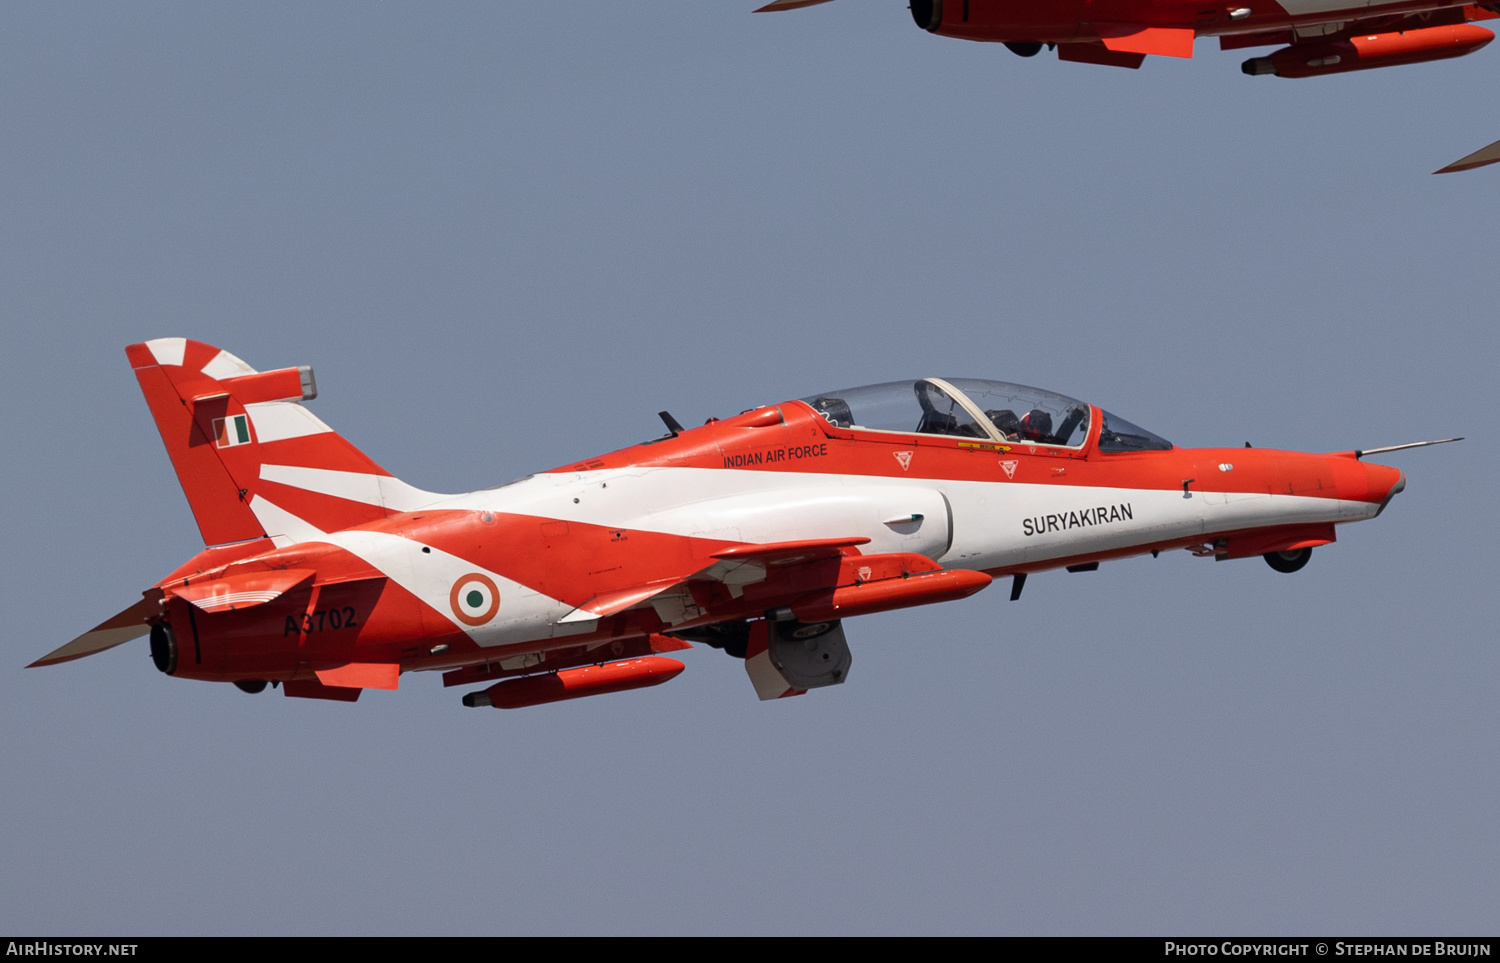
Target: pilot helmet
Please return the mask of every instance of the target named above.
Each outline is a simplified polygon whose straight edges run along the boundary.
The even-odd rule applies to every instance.
[[[1022,417],[1020,424],[1020,433],[1022,438],[1031,441],[1044,441],[1051,434],[1052,428],[1051,414],[1041,409],[1033,409]]]

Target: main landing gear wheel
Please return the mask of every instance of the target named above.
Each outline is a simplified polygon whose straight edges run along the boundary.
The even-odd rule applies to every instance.
[[[1027,58],[1033,57],[1041,51],[1043,44],[1039,42],[1007,42],[1003,45],[1016,55]]]
[[[247,693],[254,694],[261,692],[266,688],[268,684],[266,680],[239,680],[232,683],[242,691]]]
[[[1295,573],[1304,567],[1310,559],[1313,550],[1309,547],[1293,551],[1275,552],[1267,553],[1263,556],[1268,564],[1276,571],[1284,573]]]

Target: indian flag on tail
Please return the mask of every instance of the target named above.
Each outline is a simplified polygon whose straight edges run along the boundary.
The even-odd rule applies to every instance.
[[[251,439],[247,416],[243,414],[226,418],[213,420],[213,424],[216,447],[223,448],[249,443]]]

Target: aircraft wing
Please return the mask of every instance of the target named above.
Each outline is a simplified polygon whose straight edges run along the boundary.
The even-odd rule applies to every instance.
[[[1491,144],[1460,159],[1434,172],[1436,174],[1463,171],[1500,162],[1500,140]]]
[[[87,632],[30,664],[28,668],[55,664],[85,657],[108,649],[148,634],[150,627],[146,623],[148,612],[146,599],[141,599],[131,606]]]
[[[844,549],[871,542],[866,536],[738,545],[713,553],[714,563],[705,568],[597,595],[560,619],[559,624],[591,621],[617,613],[660,594],[690,578],[707,578],[736,585],[763,580],[766,567],[772,565],[785,566],[819,559],[840,557]],[[748,568],[755,571],[747,578],[743,571]]]
[[[673,577],[650,582],[620,590],[600,594],[581,605],[560,619],[558,623],[572,623],[596,620],[619,612],[652,597],[681,582],[680,578]]]
[[[870,543],[871,539],[867,537],[851,537],[847,538],[819,539],[735,546],[712,554],[714,558],[727,561],[754,561],[764,564],[786,564],[826,557],[835,557],[843,554],[842,549]]]
[[[946,569],[924,555],[909,553],[860,554],[856,548],[872,541],[865,536],[734,545],[709,554],[712,564],[692,572],[598,594],[558,621],[570,623],[596,620],[648,601],[674,633],[739,655],[760,699],[776,699],[844,681],[851,661],[840,620],[848,617],[968,597],[992,583],[992,576],[978,571]],[[556,669],[600,657],[592,651],[524,658],[518,664],[458,670],[445,676],[445,686],[547,671],[536,667],[544,661]],[[631,655],[642,655],[644,642],[634,641]],[[705,593],[700,589],[705,582],[721,583]],[[661,636],[651,636],[653,648]]]
[[[673,603],[689,621],[699,616],[684,583],[700,580],[721,582],[739,600],[748,586],[756,586],[760,607],[793,603],[799,615],[811,619],[828,619],[963,597],[989,584],[991,577],[977,572],[947,570],[924,556],[907,553],[864,555],[846,551],[871,541],[865,536],[730,546],[712,554],[714,562],[705,568],[595,595],[559,620],[560,624],[593,621],[653,599],[658,611],[671,610]]]

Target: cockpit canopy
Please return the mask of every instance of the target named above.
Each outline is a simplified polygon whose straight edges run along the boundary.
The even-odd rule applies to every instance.
[[[867,430],[946,435],[1005,442],[1072,447],[1082,446],[1089,435],[1091,406],[1065,396],[1017,384],[989,380],[927,378],[858,387],[801,399],[835,426]],[[1122,419],[1103,412],[1099,449],[1112,452],[1171,449],[1171,443]]]

